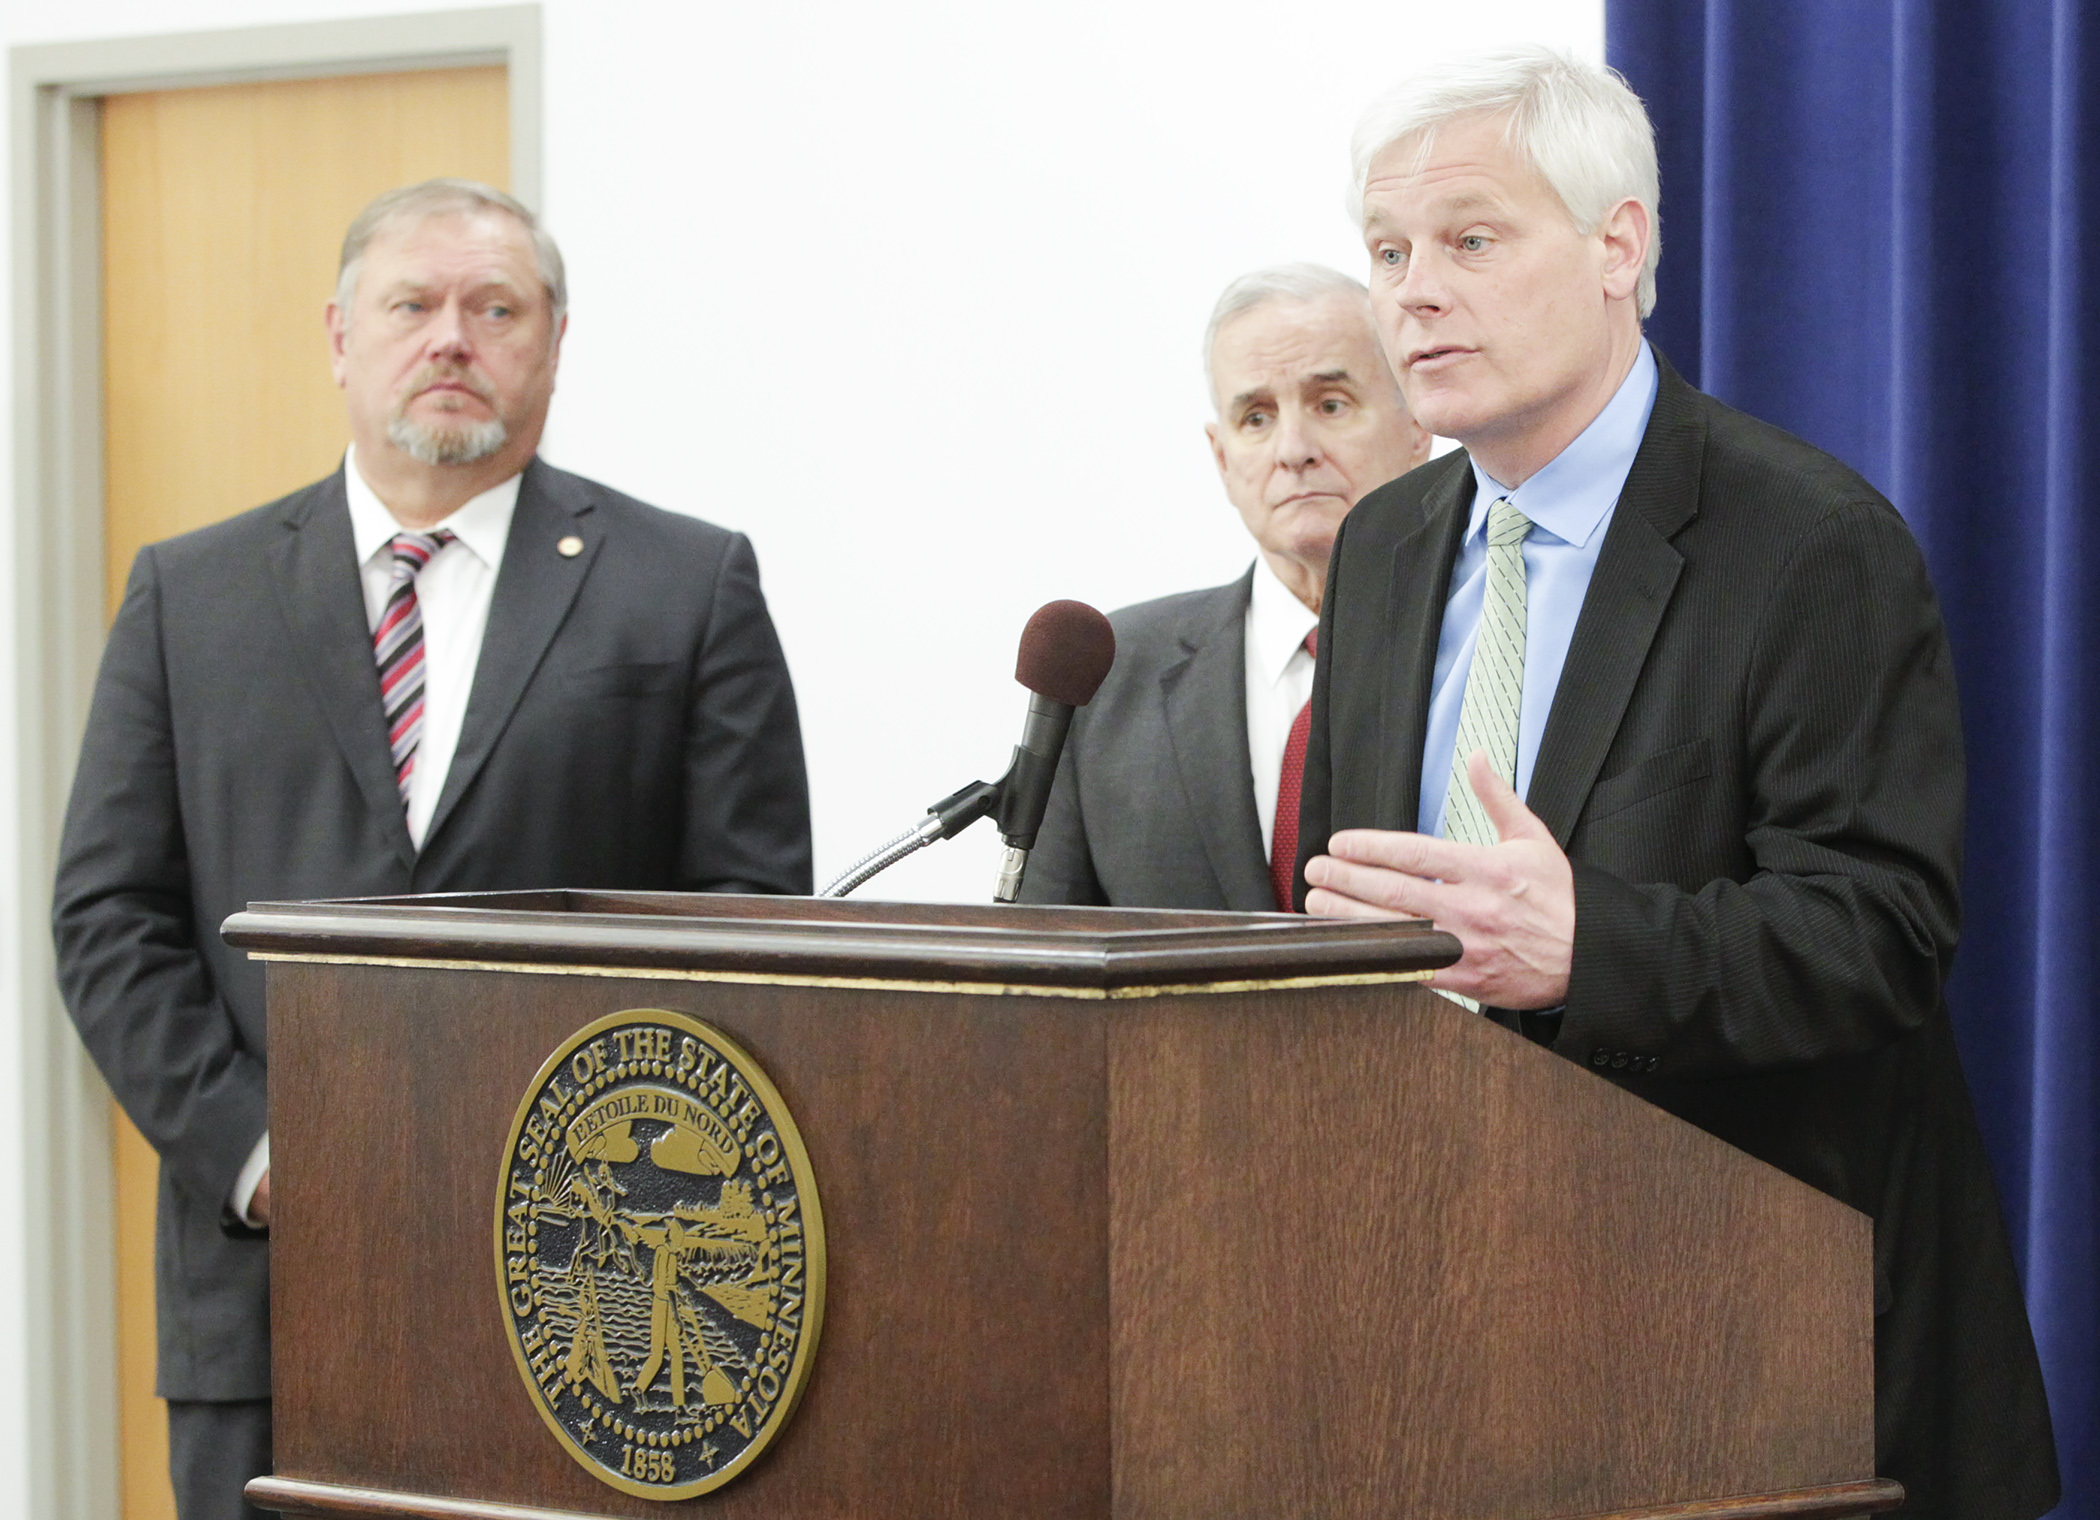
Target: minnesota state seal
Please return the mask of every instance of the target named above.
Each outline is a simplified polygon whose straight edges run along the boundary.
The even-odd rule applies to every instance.
[[[607,1015],[579,1031],[550,1056],[523,1097],[504,1155],[495,1223],[496,1280],[515,1361],[540,1414],[571,1455],[601,1481],[632,1494],[669,1501],[706,1493],[732,1480],[761,1455],[789,1418],[809,1375],[824,1308],[823,1219],[806,1152],[778,1092],[751,1058],[719,1030],[675,1011],[633,1010]]]

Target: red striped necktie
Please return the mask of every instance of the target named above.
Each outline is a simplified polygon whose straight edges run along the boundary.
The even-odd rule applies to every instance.
[[[1305,759],[1309,736],[1310,706],[1309,699],[1294,718],[1282,759],[1273,828],[1270,873],[1279,912],[1293,912],[1293,890],[1299,835],[1299,813]],[[1317,627],[1307,635],[1303,645],[1309,654],[1317,655]]]
[[[417,577],[432,558],[456,537],[449,529],[427,534],[401,532],[392,539],[393,568],[388,597],[373,636],[382,697],[399,793],[405,809],[423,726],[426,670],[422,618],[417,595]]]

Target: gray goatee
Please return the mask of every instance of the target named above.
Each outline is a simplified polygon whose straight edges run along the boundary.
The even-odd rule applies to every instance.
[[[425,465],[461,465],[479,462],[498,452],[507,441],[507,430],[501,419],[438,426],[397,415],[388,421],[387,434],[390,443]]]

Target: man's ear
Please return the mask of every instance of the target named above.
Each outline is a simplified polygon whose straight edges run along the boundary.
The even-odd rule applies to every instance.
[[[1225,478],[1227,471],[1227,465],[1218,423],[1214,421],[1205,424],[1205,433],[1210,445],[1214,460],[1221,478]]]
[[[344,351],[348,324],[347,316],[333,299],[325,306],[325,323],[329,337],[331,369],[335,383],[341,388],[345,383]]]
[[[1602,243],[1604,256],[1603,269],[1605,293],[1609,299],[1623,300],[1635,297],[1653,234],[1653,220],[1647,207],[1636,198],[1629,197],[1614,206],[1600,224],[1598,232]]]

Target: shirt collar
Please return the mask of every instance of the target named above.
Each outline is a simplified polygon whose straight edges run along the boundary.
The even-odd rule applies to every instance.
[[[1482,535],[1488,510],[1496,499],[1507,496],[1537,528],[1577,548],[1584,548],[1616,502],[1644,436],[1659,383],[1659,373],[1652,351],[1644,340],[1632,368],[1603,410],[1564,450],[1521,487],[1509,491],[1489,477],[1476,460],[1471,462],[1476,486],[1466,537]]]
[[[1257,560],[1253,575],[1248,616],[1248,655],[1259,678],[1272,685],[1279,681],[1309,633],[1318,626],[1319,616],[1306,607],[1278,577],[1264,557]]]
[[[494,573],[500,567],[523,476],[514,475],[472,498],[435,526],[447,529]],[[345,451],[344,476],[358,564],[365,564],[386,551],[393,537],[404,529],[358,472],[353,445]]]

